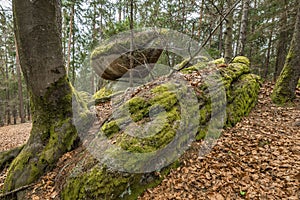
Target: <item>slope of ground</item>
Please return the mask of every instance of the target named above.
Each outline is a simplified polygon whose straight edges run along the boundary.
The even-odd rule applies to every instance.
[[[174,170],[166,177],[160,185],[155,188],[148,189],[138,200],[159,199],[215,199],[219,200],[226,199],[300,199],[300,91],[297,91],[297,97],[295,101],[284,107],[278,107],[271,103],[269,96],[272,90],[272,84],[265,84],[261,90],[258,103],[247,118],[246,117],[234,127],[223,131],[223,135],[218,139],[216,144],[210,152],[204,156],[199,156],[199,149],[204,146],[203,142],[194,142],[190,150],[186,152],[181,161],[182,163],[181,167]],[[65,154],[60,160],[57,167],[53,171],[48,173],[34,186],[27,190],[28,195],[28,199],[38,200],[41,199],[59,199],[59,193],[64,182],[64,176],[71,167],[80,159],[82,148],[78,148],[72,152]],[[0,131],[0,147],[2,150],[13,147],[25,142],[24,137],[19,138],[18,132],[15,132],[16,135],[9,133],[11,129],[6,126],[5,133],[10,136],[3,137],[5,134]],[[5,176],[5,169],[0,175],[0,190]]]
[[[215,199],[219,200],[226,199],[300,199],[300,106],[299,91],[298,96],[294,103],[284,107],[278,107],[271,103],[269,96],[272,90],[271,85],[267,84],[262,88],[257,106],[252,111],[250,115],[244,119],[234,127],[223,131],[223,135],[218,140],[212,151],[204,157],[199,157],[199,149],[202,143],[195,143],[191,151],[187,152],[183,161],[183,166],[171,172],[158,187],[152,189],[148,189],[138,200],[159,199]]]

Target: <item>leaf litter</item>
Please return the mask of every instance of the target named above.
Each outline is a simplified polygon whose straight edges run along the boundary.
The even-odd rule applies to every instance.
[[[266,83],[261,89],[256,107],[252,110],[250,114],[246,117],[234,127],[223,130],[222,135],[217,141],[215,145],[210,152],[203,156],[199,156],[199,151],[206,145],[204,141],[194,142],[189,150],[180,158],[181,166],[172,170],[157,187],[147,189],[139,198],[139,200],[160,199],[207,199],[211,200],[244,199],[300,199],[300,90],[296,91],[297,97],[294,102],[284,107],[278,107],[271,103],[270,96],[273,86],[271,83]],[[65,182],[66,175],[70,169],[74,167],[84,152],[83,147],[79,147],[73,151],[67,153],[60,158],[56,168],[42,177],[31,190],[27,190],[27,199],[37,200],[40,199],[60,199],[59,194]],[[12,137],[9,128],[2,132],[0,128],[0,149],[3,150],[17,146],[25,142],[27,138],[22,136],[19,139],[18,135]],[[0,174],[0,190],[5,178],[7,170],[3,170]],[[104,111],[105,115],[109,114],[106,109],[110,105],[106,105],[101,107],[97,107],[98,112]],[[24,129],[28,138],[30,130]],[[100,121],[104,120],[99,118]]]

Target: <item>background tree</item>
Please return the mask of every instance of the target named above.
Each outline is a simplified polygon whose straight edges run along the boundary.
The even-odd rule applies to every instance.
[[[287,56],[286,59],[284,67],[277,81],[272,94],[272,99],[274,103],[281,104],[285,103],[295,98],[295,90],[299,80],[300,76],[300,26],[300,7],[298,6],[296,21],[295,25],[294,32],[289,51]]]
[[[245,53],[246,38],[247,34],[248,20],[249,7],[250,1],[248,0],[243,0],[243,11],[241,20],[240,37],[238,43],[238,54],[240,55],[244,55]]]
[[[29,139],[18,156],[14,160],[10,166],[8,174],[4,186],[4,190],[8,191],[33,182],[39,178],[44,172],[51,169],[62,154],[72,149],[74,142],[77,138],[76,130],[72,123],[72,91],[66,75],[62,51],[61,34],[61,8],[59,0],[54,0],[48,1],[44,0],[33,3],[29,0],[14,0],[13,5],[16,36],[20,62],[26,83],[31,97],[33,125]]]
[[[225,42],[224,47],[225,45],[224,54],[225,62],[228,63],[232,59],[233,55],[233,50],[232,43],[233,35],[232,31],[233,25],[233,18],[234,12],[230,13],[226,19],[226,25],[225,38]],[[227,7],[228,9],[232,7],[233,3],[233,1],[231,0],[227,0]]]

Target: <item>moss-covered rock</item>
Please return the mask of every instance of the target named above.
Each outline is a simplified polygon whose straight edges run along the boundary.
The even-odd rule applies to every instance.
[[[154,158],[141,163],[136,160],[144,159],[143,155],[154,153],[158,156],[165,155],[164,159],[168,160],[174,154],[178,154],[177,150],[183,147],[187,142],[188,134],[179,136],[182,123],[186,120],[192,121],[196,119],[198,132],[193,139],[201,139],[207,137],[214,138],[218,138],[220,134],[220,130],[225,126],[232,126],[240,120],[244,116],[248,114],[256,102],[260,86],[259,77],[250,73],[249,67],[250,63],[248,59],[244,57],[236,57],[230,65],[220,68],[211,66],[215,64],[209,63],[211,72],[205,72],[208,77],[215,79],[215,85],[210,85],[213,83],[205,82],[194,86],[199,103],[197,106],[192,105],[186,105],[193,108],[188,111],[182,110],[181,96],[186,90],[179,92],[175,83],[167,83],[144,88],[144,91],[140,92],[129,99],[119,98],[118,105],[115,109],[115,114],[108,118],[103,124],[95,140],[91,142],[90,151],[104,150],[102,158],[110,163],[103,162],[91,165],[83,164],[79,163],[69,177],[62,193],[62,199],[135,199],[145,189],[157,185],[163,176],[158,176],[156,172],[135,173],[133,172],[121,172],[132,168],[146,169],[153,165],[159,164],[161,161]],[[171,144],[174,139],[178,140],[177,146],[166,153],[162,149]],[[192,113],[186,113],[196,109],[198,117],[194,119],[187,119],[183,117],[185,113],[192,116]],[[170,168],[177,166],[169,164],[167,167],[160,170],[160,174],[167,174]],[[119,171],[109,165],[111,163],[117,165],[121,163],[121,170]],[[113,161],[116,156],[122,157],[120,163]],[[190,72],[200,69],[197,67],[189,66],[193,68]],[[127,153],[131,153],[131,157],[126,157]],[[157,123],[161,126],[152,126]],[[185,72],[189,73],[189,69]],[[109,145],[117,147],[113,148]]]
[[[133,174],[121,172],[113,171],[104,166],[97,164],[95,165],[92,157],[88,155],[77,165],[77,169],[86,169],[78,172],[72,171],[69,179],[63,191],[61,196],[63,200],[86,199],[123,199],[127,200],[136,199],[145,189],[149,188],[154,187],[159,184],[164,177],[169,173],[170,169],[178,166],[178,161],[168,167],[162,169],[160,173],[156,172],[148,173],[144,174],[134,173]]]
[[[232,62],[233,63],[241,63],[247,65],[249,68],[250,66],[250,62],[248,58],[243,56],[238,56],[234,58]]]
[[[253,74],[243,74],[236,82],[232,84],[232,87],[227,98],[227,106],[226,110],[227,114],[227,123],[226,121],[227,126],[233,126],[238,122],[240,121],[242,117],[247,116],[251,110],[255,105],[257,101],[258,95],[260,88],[260,78],[257,76]]]

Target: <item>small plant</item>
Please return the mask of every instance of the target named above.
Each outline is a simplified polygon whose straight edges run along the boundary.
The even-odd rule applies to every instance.
[[[245,196],[246,192],[247,191],[244,191],[240,190],[240,194],[241,196]]]

